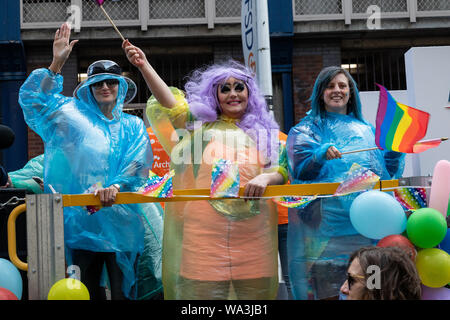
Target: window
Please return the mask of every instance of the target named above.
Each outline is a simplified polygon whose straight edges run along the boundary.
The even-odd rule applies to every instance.
[[[365,50],[344,50],[341,55],[342,67],[348,70],[356,82],[360,91],[377,91],[378,89],[375,83],[381,84],[389,90],[406,90],[406,80],[404,55],[408,48],[403,48],[399,49]]]

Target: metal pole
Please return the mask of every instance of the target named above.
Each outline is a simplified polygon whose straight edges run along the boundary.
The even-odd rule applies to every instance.
[[[273,99],[272,76],[271,60],[269,27],[268,6],[267,0],[256,1],[257,30],[257,51],[258,55],[257,64],[257,77],[259,86],[266,100],[270,112],[273,114]]]
[[[52,285],[59,280],[65,278],[64,232],[63,217],[63,203],[61,194],[34,194],[26,196],[27,212],[27,231],[28,273],[29,300],[47,300],[48,293]]]

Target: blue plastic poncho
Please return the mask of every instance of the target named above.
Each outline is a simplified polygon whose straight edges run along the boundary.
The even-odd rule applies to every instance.
[[[361,236],[353,227],[349,218],[349,209],[353,200],[359,193],[316,200],[304,209],[289,209],[288,254],[290,278],[295,299],[321,299],[339,295],[339,289],[345,280],[346,268],[350,254],[361,247],[374,244],[373,240]],[[378,174],[383,181],[398,177],[402,174],[404,165],[404,154],[377,150],[354,153],[343,155],[341,159],[326,160],[326,152],[330,146],[334,146],[341,152],[356,150],[375,146],[374,127],[355,118],[353,114],[346,115],[335,113],[325,112],[324,117],[308,115],[290,130],[287,140],[288,163],[290,178],[293,184],[341,182],[354,162]]]
[[[59,75],[53,76],[48,69],[38,69],[33,71],[20,89],[19,102],[23,109],[26,122],[43,139],[45,146],[44,174],[45,192],[50,192],[49,184],[59,193],[68,194],[81,194],[94,184],[101,182],[104,188],[116,183],[121,184],[121,191],[136,191],[145,184],[152,161],[152,153],[149,139],[143,121],[137,117],[122,112],[123,103],[127,90],[127,83],[122,77],[109,74],[92,76],[77,90],[77,98],[67,97],[60,94],[63,88],[63,77]],[[129,205],[114,205],[89,215],[84,207],[64,207],[64,227],[67,258],[70,262],[70,249],[80,249],[98,252],[115,252],[118,264],[123,272],[124,278],[122,289],[126,297],[134,298],[134,294],[131,290],[136,280],[134,266],[137,254],[142,252],[144,245],[144,226],[141,217],[145,204],[133,204]],[[113,110],[113,119],[107,119],[98,107],[89,86],[93,83],[108,78],[119,79],[119,85],[116,105]],[[158,212],[154,210],[151,218],[157,225],[162,220]],[[161,238],[161,234],[155,233],[155,237]]]
[[[15,188],[23,188],[34,193],[38,194],[43,192],[39,185],[36,181],[31,178],[36,177],[43,179],[43,171],[44,153],[29,160],[23,168],[9,173],[8,174],[11,179],[12,183]]]

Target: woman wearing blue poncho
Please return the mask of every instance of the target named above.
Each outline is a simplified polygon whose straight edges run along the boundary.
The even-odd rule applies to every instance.
[[[48,69],[38,69],[33,71],[20,89],[19,103],[22,107],[27,124],[42,137],[45,144],[44,177],[45,190],[48,194],[51,185],[58,193],[69,194],[85,193],[91,186],[101,183],[100,189],[96,190],[104,207],[91,215],[84,207],[64,207],[64,233],[67,264],[79,265],[81,280],[88,288],[91,299],[102,299],[104,294],[99,286],[103,265],[106,265],[110,284],[112,299],[135,298],[136,271],[136,257],[142,252],[144,245],[144,226],[140,216],[150,211],[145,205],[113,205],[118,191],[136,191],[145,184],[152,161],[152,153],[148,136],[143,121],[137,117],[122,112],[123,105],[131,101],[136,93],[136,85],[129,79],[122,76],[120,67],[114,62],[107,60],[96,61],[87,70],[88,78],[75,89],[73,97],[66,97],[60,94],[63,87],[63,78],[59,73],[77,40],[69,43],[70,29],[66,23],[56,32],[53,47],[53,61]],[[156,209],[150,216],[152,223],[161,224],[161,219]]]
[[[347,71],[338,67],[327,67],[321,71],[316,80],[311,98],[311,112],[290,130],[287,140],[287,145],[289,172],[291,181],[298,184],[342,182],[346,174],[354,163],[371,170],[383,180],[399,177],[403,173],[404,163],[404,154],[400,153],[375,150],[342,155],[341,152],[357,150],[375,146],[374,128],[362,118],[361,104],[356,83]],[[350,223],[349,210],[352,201],[359,194],[355,193],[350,195],[319,199],[302,209],[289,209],[288,251],[289,269],[294,299],[322,299],[333,298],[339,295],[339,289],[346,277],[346,264],[351,253],[361,247],[374,244],[373,240],[360,236]]]

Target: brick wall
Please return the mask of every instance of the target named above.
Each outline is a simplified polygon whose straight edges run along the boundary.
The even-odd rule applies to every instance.
[[[27,72],[29,74],[34,70],[38,68],[46,68],[51,64],[52,58],[52,44],[48,43],[38,47],[34,46],[29,46],[25,47],[26,52]],[[64,77],[64,85],[62,94],[68,96],[72,96],[72,93],[78,82],[77,75],[77,57],[76,50],[74,50],[62,70],[62,74]],[[44,145],[42,139],[35,132],[28,128],[28,160],[43,153],[44,151]]]
[[[340,43],[335,43],[325,40],[319,43],[305,43],[298,39],[294,44],[292,64],[293,74],[293,91],[294,111],[295,125],[305,116],[307,111],[310,109],[309,98],[312,92],[315,80],[319,72],[325,67],[333,65],[340,65],[341,61],[340,48]]]
[[[223,43],[215,44],[213,49],[214,53],[214,63],[218,63],[232,59],[239,61],[244,64],[242,46],[241,44],[237,42],[232,42],[234,43]]]

